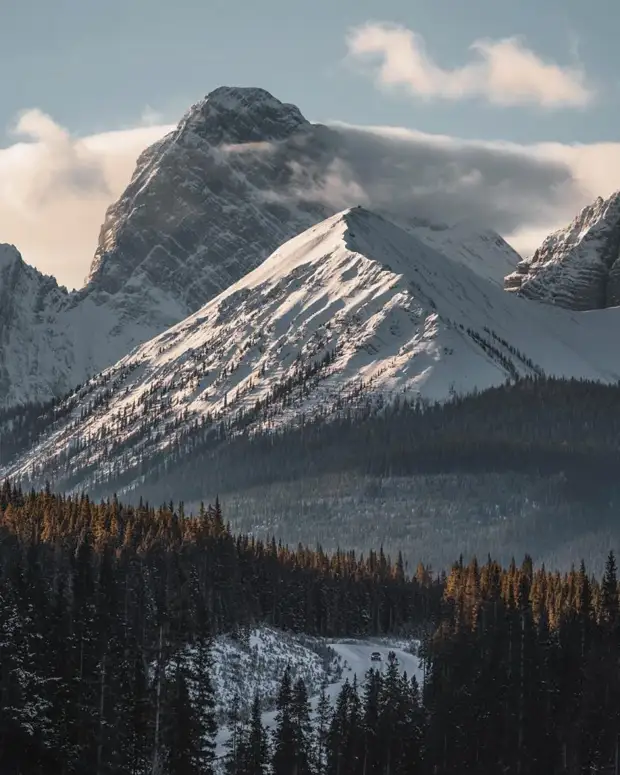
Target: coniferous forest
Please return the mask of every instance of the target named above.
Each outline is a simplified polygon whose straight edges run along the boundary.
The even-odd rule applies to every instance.
[[[268,541],[272,535],[292,545],[320,542],[330,552],[343,545],[362,553],[382,545],[393,557],[401,550],[405,564],[414,569],[420,559],[436,568],[447,567],[458,554],[486,556],[488,552],[504,563],[529,552],[537,562],[565,570],[582,558],[600,575],[608,549],[620,541],[617,519],[620,416],[620,386],[535,376],[479,393],[433,404],[407,394],[379,404],[364,387],[324,415],[300,417],[291,424],[271,426],[273,412],[293,408],[298,385],[274,404],[258,405],[251,417],[235,412],[220,418],[210,416],[164,421],[168,398],[163,387],[147,399],[159,408],[140,421],[140,433],[128,442],[130,411],[84,434],[57,456],[44,454],[20,471],[22,486],[40,488],[49,480],[55,490],[80,493],[83,489],[96,499],[122,493],[122,499],[138,506],[140,495],[155,503],[183,500],[196,512],[200,501],[213,501],[219,493],[229,520],[239,532],[250,532]],[[87,416],[103,413],[116,385],[96,379],[97,393],[80,400],[81,388],[60,400],[0,411],[0,466],[4,470],[38,439],[59,432],[69,417],[74,431]]]
[[[410,577],[399,557],[392,560],[380,551],[365,556],[300,547],[294,549],[231,532],[217,503],[192,517],[181,504],[153,508],[143,502],[130,507],[113,498],[100,502],[42,492],[25,492],[7,483],[0,490],[0,773],[179,775],[224,772],[228,775],[394,775],[398,773],[617,773],[620,760],[620,611],[615,557],[610,553],[601,579],[590,576],[584,566],[562,574],[535,567],[529,557],[503,568],[493,560],[459,559],[448,572],[434,577],[422,566]],[[312,711],[305,683],[285,670],[278,695],[275,728],[266,731],[257,694],[247,717],[229,718],[229,741],[223,754],[217,753],[212,644],[217,634],[264,621],[280,629],[326,636],[406,635],[420,638],[425,681],[401,675],[393,653],[382,672],[370,670],[361,684],[345,681],[333,705],[324,692]]]

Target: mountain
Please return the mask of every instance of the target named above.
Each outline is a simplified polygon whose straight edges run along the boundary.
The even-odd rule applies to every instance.
[[[155,305],[132,321],[118,317],[118,309],[97,299],[88,291],[70,293],[52,277],[44,275],[24,262],[19,252],[11,245],[0,245],[0,408],[43,400],[63,395],[107,364],[111,363],[183,314],[181,309],[172,318],[162,313]]]
[[[0,294],[11,296],[11,304],[0,313],[0,407],[58,397],[128,353],[135,346],[174,325],[255,268],[282,243],[343,208],[326,197],[326,182],[335,163],[347,155],[347,135],[335,129],[309,123],[295,106],[281,102],[261,88],[220,87],[189,109],[175,130],[143,152],[128,188],[107,212],[86,286],[70,294],[20,260],[18,273],[0,275]],[[500,285],[520,258],[498,234],[482,229],[442,224],[439,213],[437,223],[400,213],[401,225],[435,248]],[[356,177],[355,158],[350,158],[350,176]],[[15,294],[18,281],[28,294]]]
[[[65,289],[58,286],[54,278],[42,274],[25,263],[17,249],[13,245],[0,244],[0,404],[18,403],[24,386],[27,395],[52,394],[63,389],[65,371],[70,361],[73,342],[56,324],[57,317],[68,305],[69,295]]]
[[[594,203],[584,208],[569,226],[548,236],[532,258],[519,263],[515,271],[506,277],[505,286],[507,290],[519,293],[528,298],[575,310],[589,310],[617,306],[620,302],[620,191],[605,200],[599,197]]]
[[[618,309],[577,314],[515,297],[378,215],[356,207],[329,218],[286,243],[258,267],[185,320],[140,347],[88,383],[71,397],[70,410],[37,445],[1,474],[21,478],[48,479],[63,487],[87,487],[122,475],[126,482],[138,481],[149,460],[182,448],[189,435],[208,431],[224,421],[234,430],[269,430],[307,417],[353,406],[360,400],[381,402],[399,395],[437,399],[499,385],[518,376],[565,375],[614,382],[620,378],[620,361],[614,333],[620,319]]]

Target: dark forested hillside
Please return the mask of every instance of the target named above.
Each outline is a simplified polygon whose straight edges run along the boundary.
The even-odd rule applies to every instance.
[[[8,464],[20,454],[26,452],[42,434],[49,430],[55,423],[67,417],[75,406],[78,387],[62,400],[54,399],[47,402],[39,402],[0,409],[0,467]]]
[[[406,561],[413,564],[421,558],[439,568],[460,552],[493,554],[507,563],[513,554],[533,553],[536,559],[566,568],[584,557],[599,571],[601,558],[620,536],[617,518],[620,490],[617,475],[620,465],[620,388],[590,382],[530,378],[444,404],[428,405],[403,399],[385,407],[343,408],[339,416],[301,423],[296,427],[260,435],[228,433],[222,426],[205,436],[186,440],[191,454],[182,446],[144,469],[144,490],[157,501],[175,498],[180,490],[190,503],[220,495],[235,526],[264,536],[273,533],[287,541],[309,543],[318,540],[330,550],[343,543],[360,551],[382,544],[391,552],[402,551]]]
[[[254,434],[250,426],[242,433],[239,421],[197,427],[182,434],[163,454],[141,462],[140,473],[152,487],[170,488],[174,479],[186,499],[198,499],[206,491],[235,491],[256,485],[345,471],[384,477],[434,473],[460,473],[517,472],[539,475],[563,474],[574,481],[576,493],[583,488],[589,493],[613,480],[620,458],[620,387],[582,381],[539,378],[527,379],[441,404],[429,404],[405,398],[383,406],[359,396],[355,407],[343,405],[335,415],[305,421],[302,416],[295,424],[269,433]],[[130,464],[112,479],[117,487],[132,481],[135,473]]]
[[[432,406],[404,395],[393,403],[379,406],[363,388],[329,416],[301,417],[293,424],[260,435],[253,430],[252,417],[267,421],[275,409],[269,404],[221,422],[209,417],[181,426],[165,426],[170,443],[163,451],[149,455],[134,438],[122,440],[114,428],[101,427],[97,438],[90,435],[58,458],[35,461],[27,467],[29,481],[41,487],[48,478],[56,489],[81,491],[85,480],[91,497],[107,497],[116,491],[135,504],[140,494],[156,503],[182,499],[195,505],[219,495],[234,526],[265,538],[273,534],[287,542],[320,543],[330,551],[343,543],[361,552],[382,544],[391,552],[402,551],[406,562],[414,563],[421,558],[437,567],[447,564],[461,551],[494,555],[503,561],[528,551],[537,559],[565,567],[585,556],[598,571],[601,557],[620,535],[616,517],[619,499],[617,472],[620,462],[620,386],[538,377]],[[61,411],[60,405],[11,420],[14,435],[0,441],[13,450],[37,433]],[[90,445],[104,445],[106,464],[77,465],[75,454],[84,459]],[[139,437],[161,442],[162,429],[144,427]],[[274,399],[286,403],[303,384]],[[119,429],[127,419],[119,417]],[[79,426],[79,415],[71,421]]]
[[[423,566],[409,579],[400,560],[392,563],[381,551],[362,559],[347,551],[331,555],[301,547],[296,550],[231,533],[217,504],[189,517],[181,507],[126,506],[115,498],[96,505],[86,497],[66,498],[47,491],[26,494],[6,483],[0,490],[0,773],[111,773],[138,775],[202,775],[224,769],[227,775],[290,775],[367,775],[504,772],[524,775],[613,772],[619,760],[620,707],[620,608],[615,557],[610,553],[600,583],[582,566],[562,575],[535,567],[528,556],[521,565],[458,560],[448,574],[434,579]],[[345,682],[334,706],[319,697],[316,714],[311,712],[306,685],[285,671],[278,698],[275,730],[269,735],[263,725],[259,694],[247,719],[231,715],[230,740],[223,759],[215,760],[215,723],[211,647],[214,634],[258,621],[294,630],[327,635],[418,632],[425,679],[423,685],[400,674],[393,654],[381,674],[370,669],[363,685]]]

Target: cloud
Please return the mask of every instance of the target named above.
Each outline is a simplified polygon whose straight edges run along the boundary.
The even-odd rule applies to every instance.
[[[473,55],[472,61],[453,69],[441,68],[427,52],[425,42],[419,34],[404,27],[385,23],[369,23],[353,29],[347,37],[348,55],[356,61],[370,65],[370,69],[379,85],[385,87],[402,86],[416,96],[428,99],[461,100],[471,98],[482,98],[501,106],[536,105],[546,108],[583,107],[591,103],[596,94],[580,65],[563,66],[543,59],[527,47],[521,39],[513,37],[494,41],[486,39],[476,41],[469,47]]]
[[[379,127],[360,128],[341,124],[336,127],[341,137],[338,157],[330,161],[320,179],[312,182],[299,178],[297,189],[301,197],[317,197],[326,202],[334,201],[343,207],[355,204],[354,197],[362,197],[361,204],[390,211],[403,218],[413,215],[435,221],[466,221],[491,227],[503,233],[511,233],[524,222],[530,225],[545,224],[557,214],[571,212],[579,198],[579,186],[574,182],[572,171],[564,158],[549,158],[515,144],[464,141],[451,137],[425,134],[399,128]]]
[[[74,138],[51,118],[37,109],[22,113],[13,129],[18,141],[6,148],[0,148],[0,242],[9,242],[16,245],[26,260],[70,287],[81,287],[93,256],[99,231],[108,205],[119,195],[130,179],[138,154],[167,131],[168,126],[141,126],[123,131],[105,133],[84,138]]]
[[[524,254],[533,251],[548,232],[569,222],[579,210],[599,195],[611,195],[620,180],[620,143],[585,145],[544,144],[525,146],[502,142],[476,142],[388,127],[361,127],[331,124],[320,147],[332,149],[318,161],[311,178],[305,165],[293,164],[288,189],[278,192],[293,199],[317,200],[336,211],[357,204],[398,211],[403,217],[414,216],[451,222],[466,220],[497,230]],[[170,130],[170,126],[158,125],[74,138],[41,112],[27,112],[17,123],[22,140],[0,150],[0,241],[15,243],[26,261],[71,287],[80,287],[89,269],[107,206],[119,196],[130,179],[139,153]],[[236,152],[264,154],[267,146],[238,148]]]
[[[29,185],[22,193],[23,198],[33,204],[41,204],[60,193],[72,193],[79,196],[110,195],[104,172],[97,160],[83,145],[74,141],[66,131],[55,123],[50,117],[38,110],[34,109],[21,114],[12,133],[34,142],[35,153],[39,174],[37,180],[28,180]]]

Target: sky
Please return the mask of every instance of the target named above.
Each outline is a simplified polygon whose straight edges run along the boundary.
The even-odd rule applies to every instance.
[[[26,261],[72,287],[79,286],[87,273],[107,206],[119,196],[131,175],[138,153],[174,125],[189,106],[220,85],[262,86],[283,101],[294,102],[308,119],[360,128],[393,159],[403,157],[407,173],[399,183],[406,195],[414,187],[420,199],[431,187],[446,211],[437,217],[460,217],[475,188],[476,217],[502,232],[523,254],[530,254],[547,232],[570,221],[583,205],[620,187],[620,138],[616,135],[620,110],[620,50],[615,42],[620,10],[617,0],[594,0],[589,5],[577,0],[382,0],[316,0],[305,4],[274,0],[252,3],[247,0],[54,0],[0,0],[0,74],[0,241],[15,243]],[[499,220],[494,207],[499,177],[506,202],[514,189],[514,218]],[[434,154],[433,185],[416,177],[426,148]]]

